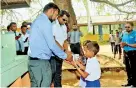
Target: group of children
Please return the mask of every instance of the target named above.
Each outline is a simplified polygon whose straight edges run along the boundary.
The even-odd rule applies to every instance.
[[[116,30],[116,34],[113,34],[113,30],[112,29],[111,33],[109,37],[109,40],[111,44],[112,53],[114,53],[114,58],[116,58],[116,54],[118,53],[119,55],[119,59],[121,59],[122,50],[120,44],[122,36],[122,28],[119,28],[119,32],[118,30]]]
[[[96,55],[99,51],[100,48],[97,42],[88,40],[86,40],[83,44],[84,57],[87,57],[83,59],[86,60],[86,64],[85,62],[84,64],[83,61],[80,57],[78,60],[72,60],[74,61],[70,63],[77,69],[77,70],[81,76],[80,79],[80,86],[83,87],[100,87],[100,80],[99,80],[101,76],[101,70],[99,62],[96,56]]]

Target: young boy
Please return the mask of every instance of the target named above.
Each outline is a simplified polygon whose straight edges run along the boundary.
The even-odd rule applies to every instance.
[[[109,36],[109,41],[111,45],[112,54],[113,53],[114,53],[115,41],[115,35],[113,34],[113,30],[111,30],[111,34]]]
[[[100,87],[100,83],[99,79],[101,75],[101,72],[100,65],[96,57],[95,56],[99,51],[99,47],[98,43],[93,41],[87,42],[85,40],[84,47],[84,54],[87,58],[87,60],[86,67],[81,64],[80,62],[76,61],[72,62],[72,66],[73,64],[77,69],[77,70],[82,77],[83,78],[84,78],[86,83],[86,87]]]
[[[115,59],[117,53],[119,53],[119,59],[121,59],[121,52],[122,54],[121,50],[122,52],[120,44],[121,40],[120,39],[119,32],[116,32],[115,41],[114,56]]]

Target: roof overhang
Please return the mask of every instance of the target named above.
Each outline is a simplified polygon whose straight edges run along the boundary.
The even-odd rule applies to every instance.
[[[121,15],[116,15],[118,16],[113,15],[111,16],[92,16],[91,19],[92,22],[90,22],[94,25],[99,25],[100,24],[104,25],[108,24],[106,25],[111,24],[122,24],[128,22],[136,22],[136,15],[135,15],[130,19],[126,19],[125,17],[127,16]],[[78,24],[79,24],[83,26],[87,25],[87,16],[85,16],[77,18],[77,20]]]
[[[115,22],[100,22],[92,23],[92,25],[110,25],[121,24],[125,24],[127,22],[136,22],[136,21],[119,21]],[[78,23],[79,26],[87,26],[89,24],[87,23]]]
[[[1,9],[13,9],[18,8],[29,7],[30,5],[31,0],[2,0],[1,3]]]

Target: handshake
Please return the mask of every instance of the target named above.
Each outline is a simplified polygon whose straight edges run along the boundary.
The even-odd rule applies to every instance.
[[[67,59],[66,57],[65,62],[69,63],[70,64],[72,63],[70,62],[76,61],[81,58],[79,55],[80,54],[72,54],[72,52],[68,51],[64,52],[67,54]]]
[[[64,52],[67,54],[67,59],[66,57],[65,62],[72,65],[77,68],[78,66],[82,69],[84,70],[86,68],[84,66],[86,62],[86,58],[83,56],[79,56],[79,54],[76,54],[72,55],[72,52],[68,51]]]

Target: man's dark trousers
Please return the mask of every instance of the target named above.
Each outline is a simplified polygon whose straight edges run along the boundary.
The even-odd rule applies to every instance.
[[[127,51],[129,52],[125,52],[125,62],[126,68],[128,79],[128,83],[134,86],[135,88],[136,86],[136,67],[135,69],[136,65],[136,51]]]
[[[80,47],[81,49],[80,43],[76,43],[74,44],[70,44],[71,52],[75,54],[80,54]]]
[[[54,83],[54,87],[62,87],[61,81],[62,67],[63,60],[56,56],[52,56],[50,60],[52,72],[52,82]]]

